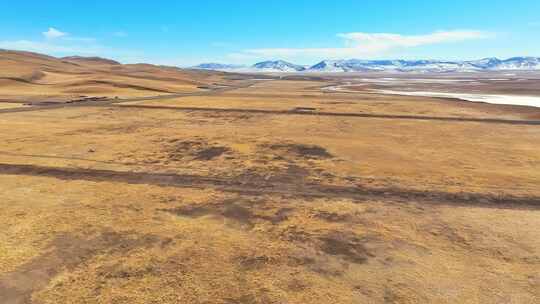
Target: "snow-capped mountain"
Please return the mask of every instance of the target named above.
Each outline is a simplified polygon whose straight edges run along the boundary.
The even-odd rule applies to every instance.
[[[497,66],[497,69],[502,70],[540,70],[540,58],[532,57],[514,57],[503,61]]]
[[[497,58],[485,58],[480,60],[468,61],[468,63],[473,67],[479,69],[493,69],[500,65],[502,61]]]
[[[247,66],[239,65],[228,64],[214,63],[203,63],[193,67],[195,69],[214,70],[227,70],[244,68]]]
[[[303,66],[297,65],[281,60],[276,60],[278,61],[266,61],[257,63],[252,66],[252,68],[263,71],[267,71],[288,72],[298,72],[306,70],[307,69]]]
[[[532,57],[516,57],[503,60],[496,58],[486,58],[478,60],[464,61],[422,60],[360,60],[356,59],[344,60],[324,60],[310,67],[293,64],[282,60],[260,62],[250,67],[218,64],[203,64],[196,67],[197,68],[226,71],[245,72],[312,72],[322,73],[331,72],[335,73],[340,72],[368,72],[372,71],[407,72],[473,72],[488,71],[511,70],[540,70],[540,58]]]
[[[501,60],[496,58],[487,58],[479,60],[467,61],[418,60],[358,60],[354,59],[348,60],[325,60],[309,68],[308,71],[313,72],[355,72],[378,71],[420,72],[462,72],[485,71],[510,70],[540,70],[540,58],[528,57],[516,57],[505,60]]]
[[[309,71],[332,72],[345,72],[354,71],[353,67],[354,65],[353,61],[356,61],[354,60],[324,60],[312,66],[308,69]],[[355,66],[359,67],[359,65]]]
[[[239,72],[251,73],[264,72],[299,72],[303,71],[308,68],[303,66],[293,64],[282,60],[277,60],[275,61],[265,61],[257,63],[251,66],[236,65],[215,63],[204,63],[191,68],[197,69],[214,70],[220,71]]]
[[[475,68],[466,62],[462,62],[429,60],[425,60],[407,61],[404,60],[400,61],[401,65],[397,70],[407,72],[468,72],[475,71]]]

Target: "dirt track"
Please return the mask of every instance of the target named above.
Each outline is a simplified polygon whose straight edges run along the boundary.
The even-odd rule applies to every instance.
[[[241,88],[247,88],[255,83],[249,83],[247,84],[241,84],[236,86],[211,88],[211,89],[204,91],[185,93],[166,94],[162,95],[142,97],[130,98],[114,99],[114,98],[96,101],[70,102],[72,103],[66,102],[52,103],[45,105],[27,106],[29,107],[20,108],[0,109],[0,114],[5,113],[12,113],[23,112],[40,111],[63,108],[72,107],[104,106],[128,102],[145,101],[159,100],[192,96],[210,96]]]
[[[501,119],[479,118],[445,117],[410,115],[398,115],[378,114],[356,113],[348,113],[308,111],[286,110],[287,111],[272,110],[250,109],[218,108],[186,107],[173,107],[163,106],[141,105],[119,105],[117,106],[123,108],[146,109],[153,109],[177,111],[204,112],[246,113],[276,115],[296,115],[319,116],[330,116],[345,117],[368,118],[393,119],[416,120],[462,122],[490,123],[499,124],[526,125],[540,125],[540,120],[515,120]]]
[[[273,115],[296,115],[319,116],[349,117],[364,118],[393,119],[411,120],[432,121],[465,122],[519,125],[540,125],[540,120],[518,119],[480,118],[449,117],[422,115],[399,115],[368,113],[358,113],[336,112],[288,110],[266,110],[260,109],[226,108],[162,106],[154,105],[126,105],[121,103],[145,101],[165,100],[184,97],[207,96],[217,95],[236,90],[248,88],[256,84],[256,82],[249,82],[246,84],[240,84],[235,86],[223,87],[215,87],[205,91],[186,93],[170,94],[153,96],[118,99],[110,99],[95,101],[90,101],[41,105],[17,108],[0,109],[0,114],[5,113],[10,113],[40,111],[71,107],[104,107],[113,106],[123,108],[141,109],[150,110],[165,110],[178,111],[201,112],[245,113]],[[233,93],[228,96],[248,96],[265,97],[267,98],[277,96],[272,94],[255,94]],[[321,98],[321,96],[313,96],[305,95],[311,98]],[[304,97],[306,96],[289,95],[290,98],[295,97]]]
[[[383,199],[406,200],[460,204],[471,206],[474,205],[503,208],[518,208],[540,210],[540,197],[531,197],[499,196],[466,192],[454,193],[435,191],[421,191],[395,188],[371,189],[359,185],[352,187],[327,185],[316,183],[307,183],[300,181],[295,183],[274,181],[267,181],[263,177],[255,175],[232,178],[226,178],[192,175],[185,175],[151,172],[132,172],[105,170],[70,168],[60,168],[18,164],[0,164],[0,174],[13,175],[42,176],[66,180],[106,181],[119,182],[131,184],[145,184],[161,186],[197,188],[201,189],[212,188],[222,191],[254,195],[267,194],[276,194],[300,197],[315,197],[363,199],[367,197]]]

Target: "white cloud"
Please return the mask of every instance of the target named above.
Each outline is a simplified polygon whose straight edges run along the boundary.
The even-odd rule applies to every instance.
[[[53,39],[63,37],[69,34],[60,31],[54,28],[50,27],[48,30],[48,31],[42,33],[46,39]]]
[[[33,40],[27,40],[23,39],[17,40],[0,40],[0,49],[28,51],[55,56],[59,57],[62,56],[79,55],[86,56],[97,56],[114,59],[123,62],[147,62],[152,61],[141,51],[130,49],[121,49],[113,48],[100,44],[99,41],[93,38],[75,37],[65,33],[53,35],[56,39],[49,38],[43,33],[47,39]],[[49,29],[47,33],[58,31]]]
[[[346,40],[346,44],[353,47],[363,48],[375,52],[400,47],[413,47],[432,44],[458,42],[468,40],[487,38],[489,34],[479,31],[469,31],[459,30],[457,31],[440,31],[424,35],[405,35],[385,33],[354,33],[338,34],[338,37],[344,38]]]
[[[359,32],[338,34],[337,36],[344,39],[344,47],[328,48],[269,48],[247,49],[239,53],[229,54],[229,58],[237,59],[240,58],[286,58],[315,57],[328,59],[362,57],[371,57],[383,55],[395,50],[444,43],[451,43],[488,38],[494,35],[480,31],[468,30],[457,30],[453,31],[438,31],[433,33],[422,35],[406,35],[387,33],[365,33]]]
[[[96,40],[95,38],[87,37],[75,37],[65,32],[63,32],[54,28],[50,27],[47,31],[42,33],[44,37],[48,40],[52,40],[61,38],[62,40],[80,42],[95,42]]]
[[[86,55],[97,54],[103,51],[105,49],[103,47],[96,45],[86,45],[82,46],[72,45],[59,44],[53,43],[49,41],[41,42],[37,41],[21,40],[15,41],[0,41],[0,48],[6,49],[17,50],[29,51],[41,53],[54,54],[81,54]]]
[[[88,55],[96,55],[106,50],[106,48],[98,44],[96,38],[80,37],[75,37],[51,27],[47,31],[42,33],[46,39],[40,40],[24,40],[26,39],[7,41],[0,41],[0,48],[16,50],[20,50],[57,55],[75,54]]]

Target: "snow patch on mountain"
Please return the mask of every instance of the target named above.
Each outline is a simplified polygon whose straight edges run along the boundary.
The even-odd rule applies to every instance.
[[[212,70],[228,70],[244,68],[247,66],[230,64],[212,63],[202,63],[191,68],[197,69]]]
[[[540,58],[530,57],[515,57],[505,60],[500,60],[496,58],[487,58],[479,60],[467,61],[418,60],[358,60],[354,59],[348,60],[325,60],[309,68],[308,71],[315,72],[355,72],[378,71],[417,72],[463,72],[486,71],[509,70],[540,70]]]
[[[497,58],[486,58],[478,60],[464,61],[422,60],[360,60],[356,59],[342,60],[324,60],[310,67],[298,65],[281,60],[271,61],[265,61],[257,63],[252,66],[244,66],[210,63],[198,65],[194,68],[214,70],[242,72],[285,72],[289,73],[302,72],[332,73],[351,72],[371,72],[381,71],[398,72],[417,72],[424,73],[431,72],[435,73],[454,72],[472,72],[489,71],[512,70],[540,70],[540,58],[534,57],[514,57],[505,60],[501,60]]]
[[[279,60],[275,61],[266,61],[258,63],[257,63],[251,67],[262,71],[268,71],[289,72],[298,72],[306,70],[306,68],[302,66],[293,64],[282,60]]]

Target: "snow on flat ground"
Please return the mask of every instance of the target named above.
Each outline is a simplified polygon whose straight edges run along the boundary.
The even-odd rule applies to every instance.
[[[521,105],[526,106],[540,107],[540,96],[532,96],[510,95],[488,94],[457,93],[438,92],[422,91],[406,91],[384,90],[372,90],[378,93],[395,95],[416,96],[434,97],[451,98],[455,98],[468,101],[479,102],[484,102],[494,104]]]
[[[364,82],[382,84],[386,83],[395,84],[421,83],[452,83],[471,82],[475,82],[475,80],[469,79],[445,79],[441,78],[437,79],[423,78],[361,78],[360,81]]]

